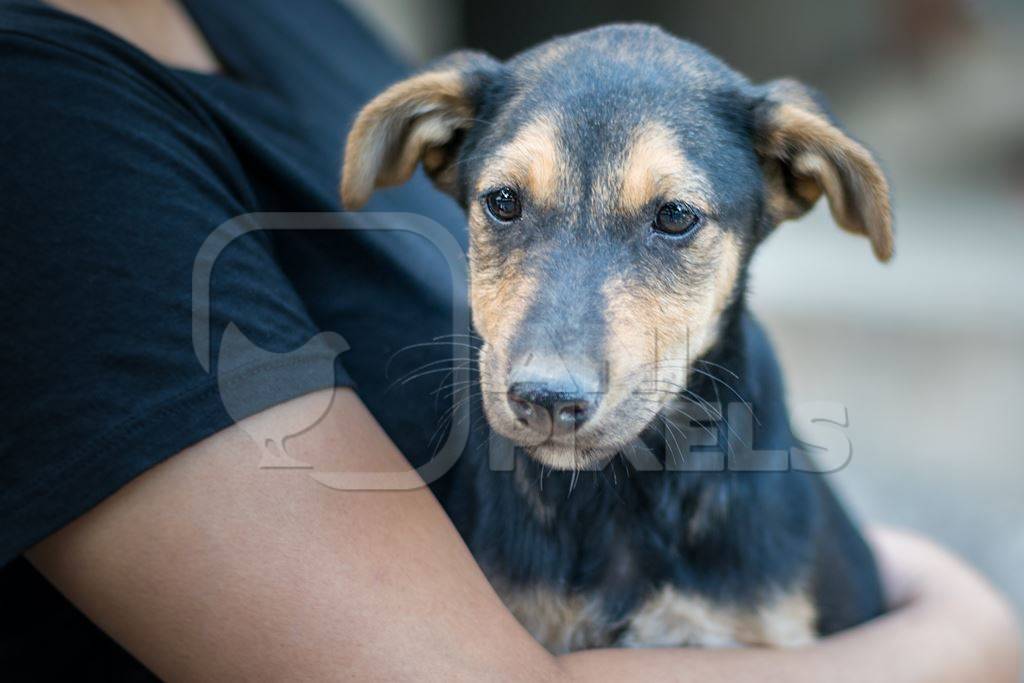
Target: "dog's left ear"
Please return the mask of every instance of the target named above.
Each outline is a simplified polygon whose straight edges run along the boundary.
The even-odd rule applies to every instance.
[[[448,56],[420,73],[394,85],[376,97],[361,110],[347,139],[342,172],[341,195],[345,208],[354,209],[363,206],[376,188],[400,184],[408,180],[420,162],[437,186],[448,193],[455,193],[457,176],[453,163],[464,133],[473,125],[482,90],[500,68],[499,63],[482,52],[462,51]]]
[[[842,229],[869,237],[876,257],[881,261],[888,261],[893,252],[893,233],[888,183],[873,155],[862,145],[848,136],[831,116],[819,98],[807,87],[795,81],[784,79],[757,86],[753,94],[753,135],[764,173],[770,218],[776,223],[803,215],[811,208],[824,192],[827,197],[833,217]]]

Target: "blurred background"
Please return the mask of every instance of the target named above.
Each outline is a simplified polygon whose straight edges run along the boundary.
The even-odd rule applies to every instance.
[[[1011,596],[1024,615],[1024,453],[1018,431],[1024,422],[1024,33],[1024,2],[1016,0],[688,0],[572,1],[348,0],[400,52],[416,63],[460,46],[484,49],[501,58],[555,35],[611,21],[647,20],[703,45],[756,81],[792,75],[822,90],[850,131],[878,152],[895,188],[897,258],[886,267],[874,261],[867,243],[835,229],[823,204],[803,221],[783,225],[759,253],[754,267],[752,304],[773,335],[789,382],[791,403],[820,400],[842,402],[848,409],[853,457],[845,471],[829,476],[861,518],[920,529],[965,555]]]

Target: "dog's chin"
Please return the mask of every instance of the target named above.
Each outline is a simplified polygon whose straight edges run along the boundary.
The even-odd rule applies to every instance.
[[[630,439],[616,440],[587,438],[585,435],[578,438],[573,436],[563,437],[546,436],[528,431],[512,421],[489,420],[492,428],[520,448],[532,459],[546,467],[556,470],[593,470],[600,469],[622,450]]]
[[[554,470],[578,470],[599,469],[604,465],[616,454],[619,449],[613,446],[599,446],[584,448],[574,445],[564,445],[549,441],[535,446],[527,446],[523,449],[535,461]]]

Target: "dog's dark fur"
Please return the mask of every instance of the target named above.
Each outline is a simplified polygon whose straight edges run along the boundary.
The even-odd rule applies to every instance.
[[[869,237],[877,257],[886,261],[892,250],[888,186],[871,154],[841,130],[817,96],[792,80],[755,86],[700,48],[648,26],[608,26],[551,41],[502,64],[478,53],[458,53],[381,94],[360,113],[346,147],[342,192],[347,207],[361,206],[375,187],[405,181],[420,162],[437,183],[466,207],[470,224],[471,295],[475,325],[484,341],[480,359],[483,406],[493,430],[517,444],[513,471],[494,471],[487,456],[463,457],[449,512],[506,603],[534,635],[553,651],[616,645],[796,645],[868,619],[883,609],[875,568],[866,546],[824,483],[797,451],[785,471],[750,472],[750,457],[728,448],[735,426],[720,418],[709,428],[728,455],[717,469],[693,464],[717,457],[697,447],[679,453],[678,400],[685,397],[714,414],[714,405],[741,400],[754,415],[753,447],[788,452],[795,444],[783,403],[783,388],[769,345],[745,308],[746,272],[753,250],[780,222],[804,214],[824,193],[841,228]],[[572,409],[586,417],[567,434],[522,418],[512,391],[521,377],[577,388]],[[694,227],[681,236],[654,229],[652,219],[667,202],[685,207]],[[514,192],[522,212],[507,221],[497,219],[489,203],[502,187]],[[644,472],[630,453],[658,466]]]

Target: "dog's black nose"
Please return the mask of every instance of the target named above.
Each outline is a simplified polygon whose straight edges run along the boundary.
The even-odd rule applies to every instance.
[[[581,427],[591,416],[595,403],[583,393],[574,388],[568,389],[543,382],[514,382],[508,390],[508,400],[513,413],[524,425],[536,432],[558,435],[571,434]]]

